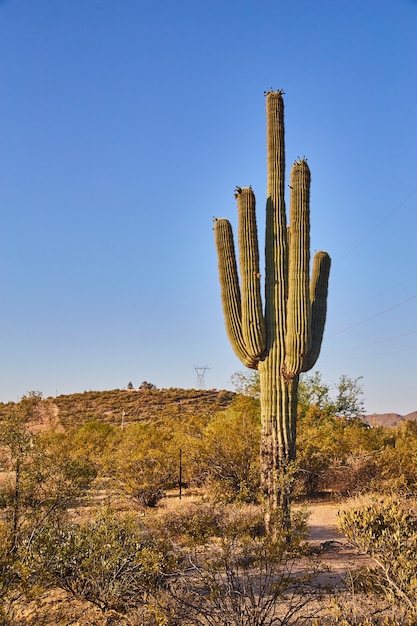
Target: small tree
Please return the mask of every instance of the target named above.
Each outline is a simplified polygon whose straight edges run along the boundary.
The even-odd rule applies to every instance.
[[[260,381],[259,372],[256,370],[250,370],[249,372],[241,371],[236,372],[231,376],[231,381],[234,386],[237,393],[254,398],[259,399],[260,397]]]
[[[114,472],[116,488],[130,499],[143,506],[155,506],[163,496],[165,490],[177,484],[179,450],[172,429],[162,427],[158,424],[151,424],[137,423],[129,426],[124,432],[114,459]]]
[[[341,416],[348,418],[353,418],[358,417],[364,414],[364,407],[363,392],[361,383],[362,377],[352,379],[345,375],[342,375],[339,381],[337,389],[337,396],[335,402],[335,414]]]
[[[156,389],[156,386],[153,384],[146,381],[144,381],[140,384],[139,389],[142,390],[149,390]]]

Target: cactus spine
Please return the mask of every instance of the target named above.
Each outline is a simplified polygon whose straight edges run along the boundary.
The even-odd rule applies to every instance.
[[[287,228],[285,200],[284,104],[281,91],[266,93],[267,133],[267,165],[268,169],[266,215],[265,258],[265,308],[262,304],[259,265],[259,256],[254,194],[251,188],[237,188],[239,261],[240,283],[235,253],[232,229],[228,219],[216,219],[214,227],[218,258],[221,292],[226,329],[234,351],[246,367],[260,370],[262,427],[261,446],[261,482],[267,505],[267,527],[271,513],[280,509],[287,515],[289,511],[289,497],[286,478],[290,462],[295,459],[298,376],[313,367],[319,355],[325,323],[330,257],[326,252],[316,252],[310,280],[310,232],[309,215],[310,171],[305,159],[297,160],[292,167],[290,181],[290,220]]]

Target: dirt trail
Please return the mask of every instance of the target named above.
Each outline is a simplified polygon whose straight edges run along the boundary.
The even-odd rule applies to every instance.
[[[313,545],[319,547],[322,543],[334,541],[345,542],[347,541],[338,529],[338,512],[340,505],[336,503],[319,502],[308,505],[309,518],[308,522],[309,532],[309,540]]]
[[[336,503],[313,503],[308,506],[309,518],[308,523],[310,544],[319,552],[322,562],[328,571],[319,576],[321,584],[327,584],[338,586],[345,584],[351,573],[359,568],[372,565],[372,560],[365,555],[358,554],[346,538],[338,529],[338,515],[341,505]]]

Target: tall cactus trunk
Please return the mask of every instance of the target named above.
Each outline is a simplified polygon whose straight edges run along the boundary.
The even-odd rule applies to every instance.
[[[233,349],[244,365],[259,370],[261,390],[261,482],[266,504],[266,524],[268,532],[273,532],[273,515],[279,511],[285,524],[289,524],[289,507],[291,488],[291,466],[296,456],[297,393],[300,373],[311,369],[319,356],[325,321],[330,258],[326,252],[316,252],[310,280],[310,231],[309,214],[310,172],[305,159],[296,161],[292,167],[290,185],[290,222],[288,228],[284,196],[285,188],[284,112],[282,91],[268,93],[266,98],[268,175],[266,211],[265,258],[265,307],[263,313],[260,289],[259,258],[254,195],[251,188],[237,188],[239,227],[239,256],[240,282],[235,254],[232,230],[227,219],[216,220],[214,228],[217,248],[222,299],[226,327]]]
[[[273,361],[275,356],[271,354],[259,364],[261,388],[261,446],[260,450],[261,468],[261,486],[265,510],[265,523],[268,534],[272,534],[275,522],[280,521],[288,528],[290,524],[290,502],[292,483],[292,463],[295,459],[296,453],[296,433],[298,376],[289,381],[285,381],[274,369]]]

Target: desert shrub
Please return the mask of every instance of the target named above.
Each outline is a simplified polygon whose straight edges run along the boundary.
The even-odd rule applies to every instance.
[[[179,467],[179,454],[178,445],[174,438],[173,430],[168,427],[164,428],[159,425],[138,423],[130,425],[125,429],[117,451],[113,458],[115,485],[118,490],[130,499],[141,505],[154,506],[163,495],[164,491],[178,483]]]
[[[394,445],[395,435],[386,429],[369,427],[359,419],[334,416],[315,406],[304,408],[304,413],[300,416],[298,432],[298,449],[297,456],[299,468],[296,485],[299,493],[313,494],[322,491],[328,491],[343,494],[367,490],[381,484],[382,477],[381,462],[383,457]]]
[[[377,458],[378,478],[378,482],[375,486],[381,490],[407,493],[411,493],[417,490],[417,422],[406,422],[405,424],[392,430],[391,440],[383,449]]]
[[[376,500],[367,505],[345,510],[340,513],[340,528],[352,543],[363,552],[372,557],[376,565],[374,569],[368,571],[366,576],[362,580],[362,584],[382,593],[403,605],[413,616],[417,618],[417,519],[416,510],[412,506],[410,501],[401,501],[395,498],[389,497]]]
[[[169,510],[160,517],[159,522],[159,529],[173,540],[183,545],[201,545],[206,543],[211,538],[219,535],[222,527],[222,518],[224,511],[219,507],[210,503],[201,502],[199,503],[190,503],[185,507],[179,507],[174,510]]]
[[[33,393],[22,398],[21,402],[13,407],[11,411],[0,424],[0,442],[5,453],[7,478],[0,486],[0,503],[3,510],[3,519],[7,522],[11,537],[11,551],[18,553],[23,539],[27,536],[33,536],[48,518],[63,512],[80,496],[89,488],[96,475],[96,468],[90,461],[77,453],[70,447],[64,435],[51,431],[35,435],[29,429],[31,421],[35,420],[41,401],[40,394]]]
[[[180,506],[173,510],[168,510],[159,515],[158,522],[159,532],[177,544],[190,547],[208,545],[213,540],[237,540],[242,541],[246,539],[251,541],[265,537],[265,525],[262,507],[243,504],[232,504],[226,505],[206,501],[200,502],[188,503],[186,507]],[[308,514],[302,509],[292,512],[291,532],[288,536],[288,545],[300,545],[307,539],[307,522]],[[282,524],[282,533],[286,532]]]
[[[77,428],[72,429],[64,435],[66,445],[71,447],[78,454],[88,459],[98,467],[101,474],[111,473],[113,465],[113,456],[119,445],[123,434],[120,428],[109,424],[95,420],[88,422]]]
[[[260,538],[265,536],[265,526],[264,513],[261,508],[256,506],[255,505],[233,505],[228,507],[224,512],[221,527],[221,537],[228,537],[229,539],[238,538],[242,539],[245,537],[252,539]]]
[[[143,530],[134,518],[121,519],[107,509],[100,512],[96,519],[91,522],[82,524],[64,523],[47,527],[38,536],[31,549],[32,562],[44,572],[44,582],[64,590],[74,597],[88,601],[105,611],[112,610],[122,614],[146,601],[148,595],[156,591],[164,582],[166,575],[173,569],[175,561],[167,545],[147,537]]]
[[[309,561],[301,546],[288,541],[288,537],[284,531],[274,542],[265,537],[258,538],[225,536],[216,543],[191,552],[185,562],[188,568],[168,585],[168,597],[172,602],[167,605],[170,612],[180,618],[180,623],[188,626],[195,625],[218,626],[225,624],[233,626],[265,626],[299,624],[311,624],[318,607],[314,602],[318,594],[317,588],[311,583],[318,570],[315,561]]]
[[[144,485],[140,486],[133,486],[129,491],[130,496],[137,503],[141,506],[146,507],[152,508],[156,506],[160,500],[164,497],[165,493],[163,489],[157,485]]]
[[[78,497],[86,492],[96,475],[95,469],[87,460],[79,459],[62,459],[59,465],[46,456],[32,458],[32,464],[21,467],[17,486],[15,476],[11,475],[0,485],[0,507],[3,511],[3,518],[8,521],[14,520],[13,524],[16,536],[28,532],[38,524],[43,522],[45,518],[58,512],[62,512],[75,503]]]
[[[252,502],[257,501],[259,494],[259,454],[260,424],[259,413],[252,399],[243,397],[239,402],[235,402],[231,408],[215,417],[207,426],[203,432],[201,440],[195,446],[195,474],[199,476],[200,482],[208,486],[214,499],[224,503],[236,501],[241,502]]]
[[[5,523],[0,523],[0,624],[3,624],[6,616],[9,596],[19,583],[20,579],[20,575],[17,557],[10,549],[12,541],[10,530]]]
[[[353,453],[342,460],[336,459],[330,462],[328,468],[321,474],[318,484],[322,490],[330,490],[342,495],[361,493],[368,490],[370,485],[374,484],[377,471],[375,457],[372,453]]]

